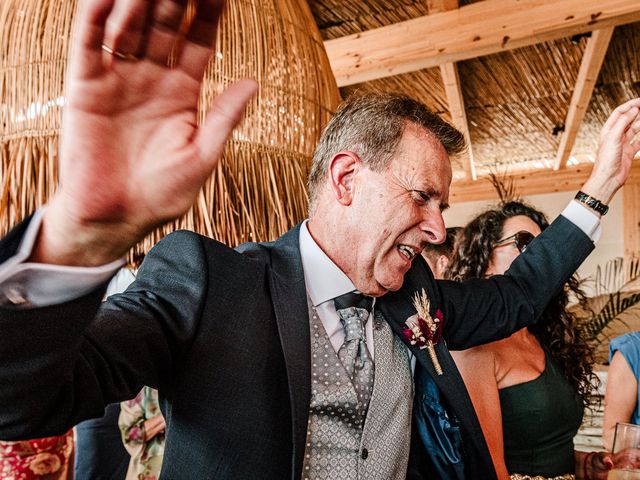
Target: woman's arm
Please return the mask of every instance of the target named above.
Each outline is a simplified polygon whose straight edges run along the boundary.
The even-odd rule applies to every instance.
[[[605,406],[603,430],[603,442],[605,447],[608,451],[612,451],[615,428],[617,422],[628,423],[636,406],[638,399],[638,382],[626,360],[620,351],[616,351],[613,355],[609,369],[605,397]]]
[[[451,352],[457,366],[462,376],[477,414],[483,433],[487,442],[494,466],[499,480],[510,479],[504,459],[504,449],[502,425],[502,415],[496,378],[495,357],[491,350],[481,347],[477,347],[465,351]]]
[[[165,430],[165,422],[161,413],[144,421],[144,437],[145,443]]]

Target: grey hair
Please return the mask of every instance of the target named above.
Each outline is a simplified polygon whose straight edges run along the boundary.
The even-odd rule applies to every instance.
[[[407,124],[411,123],[431,133],[442,145],[449,156],[457,155],[465,150],[466,146],[462,133],[441,118],[422,103],[408,96],[397,93],[370,93],[362,95],[353,96],[341,104],[334,116],[325,127],[315,151],[308,183],[311,213],[314,209],[320,187],[326,177],[329,163],[334,155],[343,149],[356,153],[373,171],[381,171],[388,167],[397,149]]]

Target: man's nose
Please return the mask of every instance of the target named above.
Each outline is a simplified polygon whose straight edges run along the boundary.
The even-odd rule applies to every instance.
[[[421,230],[426,234],[428,243],[438,244],[442,243],[446,237],[446,230],[442,214],[439,210],[435,211],[431,210],[426,213],[420,226]]]

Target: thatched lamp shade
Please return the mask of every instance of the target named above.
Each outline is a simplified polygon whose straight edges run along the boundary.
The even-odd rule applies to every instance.
[[[130,253],[133,265],[160,237],[177,228],[191,229],[232,245],[251,240],[272,240],[306,216],[307,205],[306,180],[313,151],[322,128],[338,105],[340,97],[317,27],[305,0],[230,0],[219,30],[216,51],[206,75],[201,95],[200,121],[217,92],[236,79],[254,77],[260,84],[259,96],[249,107],[244,123],[234,132],[220,165],[200,193],[194,206],[183,218],[153,233]],[[1,109],[0,234],[4,233],[28,214],[44,203],[54,191],[57,179],[57,153],[63,95],[63,85],[75,0],[1,0],[0,5],[0,87]]]

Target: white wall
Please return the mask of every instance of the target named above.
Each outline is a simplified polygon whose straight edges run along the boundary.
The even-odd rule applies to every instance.
[[[602,235],[596,244],[596,248],[583,264],[577,272],[582,279],[595,274],[598,265],[604,266],[609,259],[624,256],[623,237],[623,204],[621,191],[611,202],[609,212],[602,218]],[[566,192],[527,196],[523,199],[546,214],[550,220],[558,216],[575,194],[575,192]],[[490,206],[495,205],[496,201],[480,201],[454,204],[444,214],[446,227],[464,225],[479,213]]]

